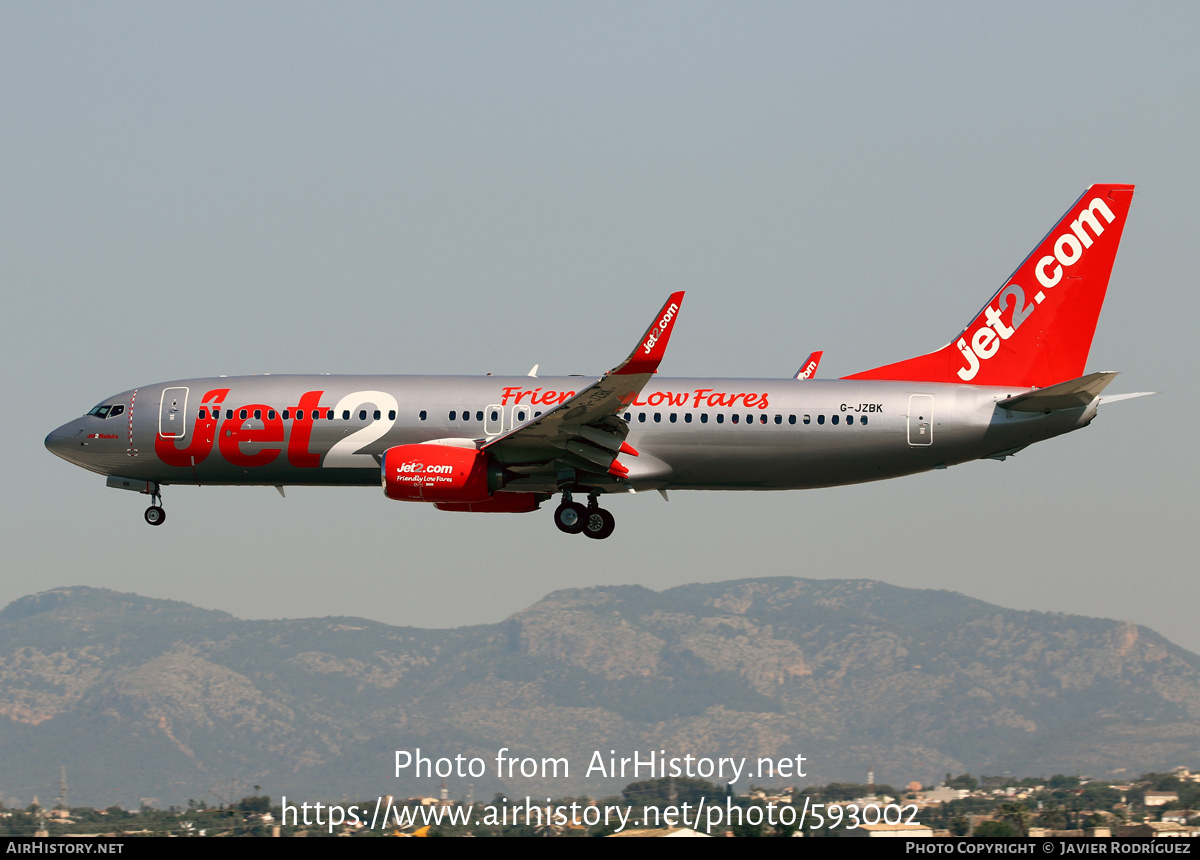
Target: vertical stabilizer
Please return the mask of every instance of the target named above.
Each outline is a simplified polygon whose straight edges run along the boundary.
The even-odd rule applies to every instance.
[[[1133,194],[1133,185],[1102,184],[1090,187],[1008,279],[978,315],[954,340],[936,352],[844,377],[848,379],[906,380],[1040,388],[1082,376]]]

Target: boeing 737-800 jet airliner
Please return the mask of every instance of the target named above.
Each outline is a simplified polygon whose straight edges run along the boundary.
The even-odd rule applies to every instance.
[[[814,488],[891,478],[984,458],[1002,459],[1029,445],[1089,425],[1115,372],[1082,374],[1131,201],[1133,185],[1097,185],[1087,190],[961,333],[938,351],[836,380],[812,380],[819,352],[791,379],[664,379],[655,375],[679,315],[683,292],[672,294],[630,356],[601,378],[350,376],[262,376],[171,381],[124,391],[50,433],[45,444],[56,455],[108,477],[108,485],[151,495],[146,522],[163,524],[162,485],[368,485],[380,485],[388,499],[431,503],[443,511],[528,512],[561,493],[553,521],[562,532],[606,539],[614,530],[614,517],[597,503],[603,494],[649,490],[772,490]]]

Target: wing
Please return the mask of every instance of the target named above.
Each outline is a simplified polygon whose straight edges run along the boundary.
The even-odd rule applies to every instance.
[[[571,470],[618,481],[628,478],[630,469],[617,460],[618,454],[639,455],[625,440],[630,428],[619,413],[630,404],[655,373],[664,354],[684,296],[682,290],[671,295],[631,354],[618,366],[565,402],[501,435],[489,439],[481,446],[506,468],[516,473],[557,482],[564,471],[571,479]],[[511,490],[524,489],[518,484],[509,484]]]

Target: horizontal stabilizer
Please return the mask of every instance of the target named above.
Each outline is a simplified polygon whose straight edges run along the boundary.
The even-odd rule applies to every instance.
[[[998,402],[997,407],[1007,410],[1022,412],[1047,412],[1085,407],[1091,403],[1118,374],[1118,372],[1097,372],[1083,377],[1017,395]]]
[[[1157,394],[1159,392],[1148,391],[1146,392],[1139,392],[1102,396],[1100,400],[1101,404],[1113,403],[1126,400]]]

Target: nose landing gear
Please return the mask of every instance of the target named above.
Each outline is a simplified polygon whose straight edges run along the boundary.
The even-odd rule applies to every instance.
[[[117,476],[109,476],[105,485],[111,488],[121,489],[140,493],[151,497],[152,504],[144,511],[144,519],[149,525],[158,526],[165,522],[166,514],[162,504],[160,486],[157,482],[140,479],[134,479]]]
[[[162,525],[165,522],[166,514],[162,504],[161,494],[156,491],[150,493],[153,504],[144,511],[144,519],[149,525],[156,526]]]

